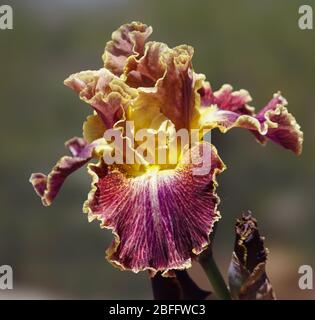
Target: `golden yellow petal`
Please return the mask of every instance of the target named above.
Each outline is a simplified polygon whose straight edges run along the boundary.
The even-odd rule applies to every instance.
[[[95,114],[88,116],[86,121],[84,122],[83,127],[83,136],[85,140],[89,143],[90,143],[97,139],[102,138],[104,133],[106,129],[104,124],[100,117],[96,114]]]

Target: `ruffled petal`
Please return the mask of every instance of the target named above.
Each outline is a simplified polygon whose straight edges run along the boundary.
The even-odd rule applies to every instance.
[[[87,142],[81,138],[72,138],[71,140],[67,141],[65,145],[71,151],[72,156],[65,156],[60,159],[53,168],[51,172],[47,175],[40,173],[33,173],[30,178],[30,181],[34,188],[37,194],[41,197],[42,201],[45,206],[49,206],[57,195],[65,180],[70,174],[78,169],[84,165],[92,158],[92,154],[96,144],[87,144]]]
[[[101,227],[112,229],[115,239],[112,245],[107,251],[107,258],[116,266],[122,269],[129,269],[135,272],[147,269],[151,270],[153,275],[158,271],[163,271],[165,275],[170,269],[184,269],[190,267],[192,256],[201,253],[209,242],[209,235],[214,224],[220,217],[217,207],[219,200],[215,192],[216,184],[216,174],[222,172],[225,168],[214,147],[207,143],[203,143],[192,148],[191,153],[187,150],[175,170],[150,171],[143,175],[136,177],[129,177],[117,168],[108,169],[102,162],[98,165],[89,165],[89,171],[93,178],[92,189],[84,206],[84,210],[88,215],[90,221],[97,217],[101,222]],[[195,170],[200,170],[204,169],[203,174],[196,174]],[[194,160],[188,163],[189,155]]]
[[[127,58],[133,55],[138,58],[143,55],[144,51],[145,42],[152,32],[152,27],[146,25],[140,22],[132,22],[132,23],[123,25],[118,29],[112,33],[112,41],[107,42],[103,56],[104,66],[116,75],[120,76],[123,72]]]
[[[204,78],[203,75],[195,74],[192,69],[191,61],[193,54],[193,49],[188,46],[184,45],[169,50],[165,53],[164,60],[166,64],[166,70],[163,77],[157,81],[155,87],[143,88],[139,89],[139,96],[135,103],[136,107],[136,111],[144,112],[144,110],[149,108],[156,113],[160,112],[175,124],[176,129],[186,128],[189,129],[196,118],[198,114],[196,107],[200,102],[200,96],[197,92],[201,86],[201,82]]]
[[[268,122],[274,123],[278,125],[276,127],[271,125],[267,132],[265,137],[261,135],[257,132],[253,132],[258,140],[264,144],[266,137],[287,149],[292,150],[295,154],[300,155],[302,151],[303,137],[303,133],[300,129],[300,127],[293,115],[289,113],[286,107],[287,102],[278,92],[269,103],[258,113],[256,117],[261,123]]]
[[[203,86],[198,91],[201,97],[201,105],[204,106],[216,105],[220,109],[225,110],[232,111],[239,114],[243,114],[254,115],[254,108],[247,105],[253,100],[247,90],[242,89],[238,91],[233,91],[233,87],[228,84],[223,85],[219,91],[213,92],[209,82],[204,82]]]
[[[303,133],[292,114],[289,113],[286,107],[287,103],[285,99],[278,92],[269,103],[256,115],[241,114],[227,110],[221,109],[214,105],[214,106],[203,108],[200,112],[201,115],[199,121],[200,127],[212,128],[218,128],[224,133],[231,129],[236,127],[245,128],[251,131],[255,136],[259,142],[264,143],[269,139],[285,148],[290,150],[298,155],[302,152]]]
[[[167,67],[166,58],[167,58],[167,54],[170,50],[166,44],[158,42],[148,42],[145,47],[145,53],[140,59],[135,56],[131,56],[128,60],[125,67],[124,72],[126,79],[126,83],[131,86],[136,88],[141,87],[154,87],[159,79],[163,77]]]
[[[235,127],[247,128],[262,143],[269,139],[298,154],[302,151],[303,134],[295,119],[286,109],[286,101],[278,94],[257,114],[248,104],[252,99],[246,90],[234,91],[230,85],[224,85],[219,91],[213,92],[204,75],[195,73],[192,66],[193,47],[183,45],[171,49],[163,43],[147,42],[153,28],[139,22],[132,22],[121,27],[112,34],[112,40],[107,43],[103,57],[104,68],[96,71],[86,71],[73,74],[64,83],[78,93],[80,98],[94,108],[94,114],[88,117],[83,127],[83,139],[75,138],[65,143],[73,155],[62,157],[47,176],[41,173],[35,173],[29,179],[45,206],[51,204],[68,175],[85,164],[93,157],[101,159],[98,165],[90,164],[89,171],[93,178],[92,189],[83,207],[90,221],[96,218],[101,221],[101,227],[111,229],[114,235],[113,245],[107,250],[107,259],[116,266],[136,272],[147,269],[151,271],[151,276],[160,271],[163,275],[170,275],[173,270],[181,270],[190,267],[192,258],[201,253],[209,243],[209,236],[215,223],[220,217],[218,210],[219,199],[216,194],[216,175],[226,169],[214,147],[204,141],[187,150],[187,146],[175,146],[176,158],[172,163],[149,162],[146,156],[153,156],[162,151],[171,158],[171,142],[178,141],[176,136],[161,146],[153,144],[145,151],[146,143],[139,145],[139,141],[133,141],[141,129],[140,135],[150,134],[154,143],[158,137],[183,129],[198,129],[198,138],[202,138],[200,133],[202,129],[219,128],[223,133]],[[246,287],[252,295],[251,282],[265,280],[264,265],[258,264],[256,269],[247,271],[251,273]],[[115,140],[119,138],[118,147],[106,140],[108,135]],[[127,135],[129,120],[134,121],[134,128]],[[135,156],[135,163],[127,161],[130,154]],[[243,263],[236,252],[234,256],[240,260],[235,265]],[[114,158],[119,155],[119,162]],[[105,130],[114,128],[109,132]]]
[[[78,93],[81,99],[92,106],[104,123],[106,128],[112,128],[116,122],[122,119],[131,101],[137,97],[137,93],[136,89],[130,88],[124,81],[117,77],[105,68],[94,71],[85,71],[71,75],[63,83]]]

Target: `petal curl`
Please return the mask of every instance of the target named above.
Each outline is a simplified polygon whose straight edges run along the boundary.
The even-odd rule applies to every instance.
[[[116,122],[122,119],[131,101],[137,97],[137,93],[136,89],[130,88],[124,81],[117,77],[105,68],[93,71],[89,70],[70,75],[63,83],[78,93],[81,99],[92,106],[104,123],[107,128],[112,128]]]
[[[269,103],[256,115],[241,114],[227,110],[221,109],[216,106],[207,107],[201,110],[200,125],[201,127],[218,128],[224,133],[231,129],[236,127],[248,129],[253,133],[259,142],[264,143],[269,139],[285,148],[290,150],[298,155],[302,152],[303,133],[292,114],[289,113],[286,107],[287,103],[285,99],[278,92]]]
[[[131,86],[136,88],[141,87],[154,87],[159,79],[163,77],[166,70],[167,66],[166,62],[167,54],[170,50],[166,44],[158,42],[148,42],[145,47],[145,52],[143,56],[139,59],[135,56],[131,56],[128,60],[124,71],[126,79],[126,83]]]
[[[263,124],[267,120],[278,125],[275,127],[271,126],[268,131],[265,137],[254,131],[254,133],[258,141],[264,143],[266,138],[266,137],[285,148],[293,151],[296,155],[300,155],[302,152],[303,137],[303,133],[300,129],[300,127],[293,115],[289,113],[286,107],[287,106],[287,102],[278,92],[266,106],[257,114],[256,118]]]
[[[118,29],[112,33],[112,40],[106,44],[105,51],[103,55],[104,67],[111,71],[116,75],[119,76],[123,73],[127,58],[133,55],[138,58],[143,55],[144,51],[145,42],[152,32],[152,27],[144,24],[140,22],[133,22],[128,24],[123,25]]]
[[[214,224],[220,217],[217,207],[220,200],[215,193],[216,184],[216,175],[226,169],[214,147],[207,143],[203,143],[192,148],[191,153],[186,151],[180,163],[175,170],[150,171],[139,177],[129,177],[117,168],[108,169],[102,162],[98,165],[89,165],[89,171],[93,178],[92,189],[84,206],[84,210],[88,215],[90,221],[96,218],[101,221],[101,227],[111,229],[115,237],[113,244],[107,251],[107,259],[116,266],[122,269],[129,269],[135,272],[147,269],[151,270],[153,275],[158,271],[162,271],[164,275],[173,269],[183,269],[191,267],[191,257],[203,251],[209,242],[209,236]],[[194,169],[200,169],[201,163],[207,169],[203,175],[194,175]],[[188,164],[187,159],[190,155],[196,160]]]
[[[200,96],[197,92],[201,86],[204,76],[193,72],[191,60],[193,55],[193,48],[189,46],[184,45],[167,50],[164,57],[166,66],[166,70],[163,77],[157,80],[155,87],[143,88],[139,88],[139,96],[135,103],[135,110],[142,112],[147,108],[153,109],[155,115],[159,111],[174,123],[177,130],[184,128],[190,129],[198,115],[196,107],[200,102]]]
[[[254,108],[249,106],[248,103],[252,101],[251,97],[247,90],[242,89],[238,91],[233,91],[233,87],[227,83],[223,85],[219,91],[213,92],[211,86],[209,82],[205,82],[203,86],[198,91],[201,97],[201,105],[204,106],[216,105],[219,109],[231,111],[239,114],[243,114],[254,115]]]
[[[65,156],[60,159],[56,164],[48,175],[41,173],[33,173],[30,178],[30,182],[33,186],[36,192],[41,198],[42,201],[45,206],[49,206],[57,195],[65,180],[70,174],[77,170],[88,162],[92,158],[92,154],[96,144],[89,144],[81,138],[75,138],[77,137],[71,139],[65,143],[66,147],[70,150],[72,156]]]

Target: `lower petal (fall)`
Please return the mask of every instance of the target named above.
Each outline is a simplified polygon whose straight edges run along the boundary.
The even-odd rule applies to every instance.
[[[202,252],[209,242],[209,236],[214,224],[220,217],[217,207],[220,200],[215,193],[216,184],[216,174],[222,172],[225,167],[213,146],[205,142],[185,152],[180,164],[174,170],[150,171],[138,177],[130,177],[116,167],[110,169],[102,162],[98,165],[89,165],[89,171],[93,177],[92,190],[84,206],[84,210],[89,216],[90,221],[96,218],[100,220],[102,228],[112,229],[115,238],[112,245],[107,251],[107,258],[116,266],[122,269],[129,269],[135,272],[148,269],[154,274],[158,271],[167,272],[173,269],[184,269],[191,266],[191,257]],[[194,170],[203,168],[203,174],[196,174]],[[188,163],[187,158],[196,159]]]
[[[37,194],[41,197],[42,201],[45,206],[49,206],[57,195],[64,182],[69,175],[87,163],[91,159],[94,148],[94,144],[88,144],[84,139],[80,138],[73,138],[65,143],[66,145],[71,152],[72,156],[63,156],[56,164],[48,175],[41,173],[33,173],[30,178],[30,181],[34,188]]]

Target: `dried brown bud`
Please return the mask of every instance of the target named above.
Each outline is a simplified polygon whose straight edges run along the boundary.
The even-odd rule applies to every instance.
[[[237,220],[235,227],[235,241],[234,250],[231,263],[229,269],[229,285],[233,299],[246,300],[274,300],[275,296],[274,292],[266,273],[267,250],[264,246],[264,238],[260,236],[257,225],[257,221],[252,215],[250,211],[243,214],[241,218]]]

